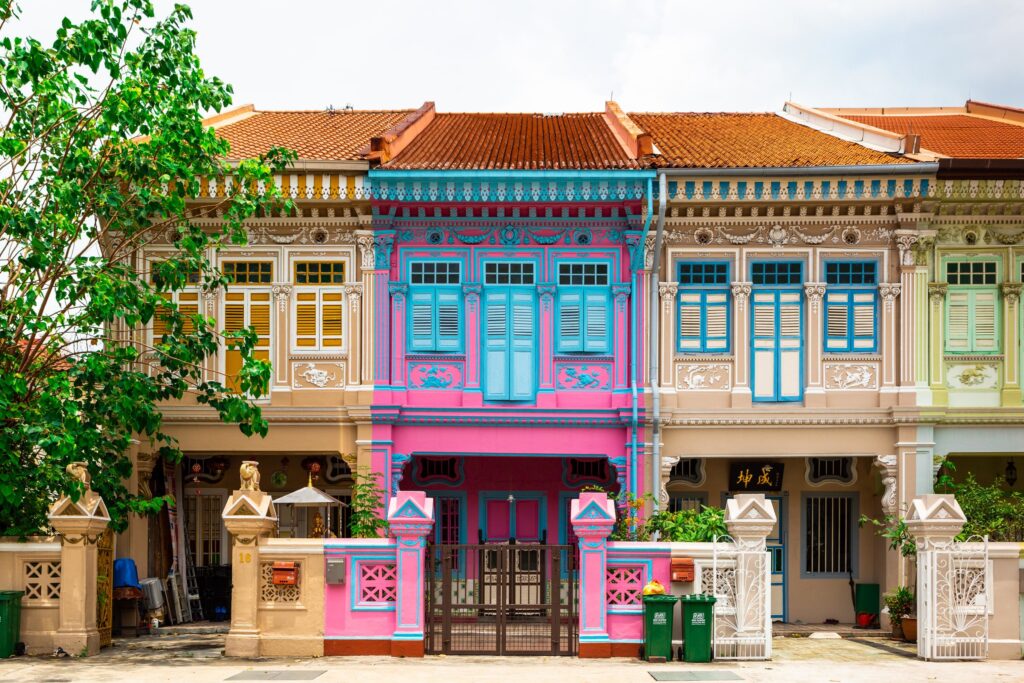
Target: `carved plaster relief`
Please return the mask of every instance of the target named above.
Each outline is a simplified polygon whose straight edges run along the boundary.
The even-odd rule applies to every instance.
[[[826,363],[824,367],[826,388],[830,390],[874,390],[878,388],[878,365],[869,363]]]
[[[731,365],[723,363],[705,364],[696,364],[682,363],[677,365],[676,372],[677,381],[675,386],[679,390],[731,390]]]
[[[950,364],[947,368],[947,381],[950,388],[962,389],[983,390],[996,388],[998,381],[998,366],[994,364],[972,363],[970,364]]]
[[[339,388],[345,386],[345,362],[307,362],[292,362],[293,389],[312,389]]]

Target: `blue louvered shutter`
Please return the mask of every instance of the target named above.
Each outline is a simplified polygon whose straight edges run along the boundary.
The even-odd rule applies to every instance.
[[[510,396],[510,400],[531,400],[534,396],[534,357],[536,352],[535,323],[535,297],[532,293],[513,291],[510,296],[511,300],[511,363],[509,369]]]
[[[461,311],[461,298],[458,291],[450,290],[438,290],[435,295],[437,328],[436,335],[436,350],[449,352],[462,350],[460,317]]]
[[[507,400],[509,396],[508,372],[510,356],[508,340],[509,296],[508,291],[490,291],[485,293],[484,302],[484,324],[485,398],[491,400]]]
[[[598,353],[608,353],[610,349],[610,295],[608,289],[600,289],[586,288],[584,295],[585,321],[584,351]]]
[[[414,351],[433,351],[435,347],[434,324],[434,292],[431,290],[411,291],[410,298],[408,319],[409,329],[409,350]]]
[[[561,353],[568,353],[579,352],[583,350],[582,338],[583,320],[583,303],[581,295],[577,289],[560,289],[559,294],[558,327],[558,337],[557,350]]]

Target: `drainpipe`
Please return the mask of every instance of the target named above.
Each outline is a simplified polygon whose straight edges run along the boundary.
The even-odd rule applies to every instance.
[[[638,428],[639,424],[638,409],[639,398],[637,384],[638,345],[639,337],[638,329],[640,312],[637,294],[640,282],[644,256],[643,252],[652,219],[653,210],[652,179],[647,178],[647,200],[648,208],[643,231],[643,238],[636,247],[640,254],[631,255],[631,263],[639,263],[639,267],[633,269],[631,304],[630,338],[630,376],[632,409],[630,425],[631,431],[631,448],[630,477],[627,483],[627,488],[637,494],[636,467],[638,459]]]
[[[659,496],[661,488],[660,474],[661,452],[661,434],[659,376],[660,350],[659,346],[660,314],[659,299],[660,263],[663,243],[664,227],[667,205],[667,179],[664,171],[658,171],[659,200],[658,207],[658,217],[652,267],[652,284],[650,293],[649,332],[649,345],[650,349],[648,367],[649,381],[652,393],[652,450],[651,479],[655,511],[660,506]]]

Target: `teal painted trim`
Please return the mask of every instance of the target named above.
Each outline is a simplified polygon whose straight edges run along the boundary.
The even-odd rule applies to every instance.
[[[803,261],[768,261],[760,259],[750,262],[750,280],[754,281],[753,273],[755,264],[769,264],[776,265],[799,263],[799,273],[797,277],[797,284],[773,285],[756,285],[750,297],[749,309],[749,338],[751,377],[756,379],[756,354],[755,342],[757,338],[755,326],[755,313],[758,308],[772,306],[774,310],[773,363],[773,395],[758,397],[754,386],[752,401],[759,403],[777,403],[800,402],[803,398],[805,375],[805,348],[806,344],[804,318],[805,314],[802,287],[804,280],[805,265]],[[780,294],[796,292],[800,295],[795,305],[799,307],[800,325],[799,347],[786,348],[787,352],[795,352],[799,354],[798,371],[798,393],[793,396],[783,396],[780,389],[782,348],[781,347],[781,307]],[[774,300],[770,303],[756,303],[755,294],[771,293]]]
[[[727,261],[701,261],[681,260],[676,263],[676,277],[679,285],[676,297],[677,315],[676,335],[677,351],[681,353],[705,353],[726,354],[731,353],[732,321],[732,311],[729,285],[731,274],[731,263]],[[679,323],[684,306],[699,308],[700,329],[697,337],[685,337],[685,339],[696,339],[700,346],[696,348],[683,346],[684,337]],[[720,278],[716,272],[714,276],[715,282],[708,284],[682,284],[684,269],[694,266],[724,266],[724,278]],[[725,336],[711,338],[708,334],[708,311],[713,308],[723,308],[725,312]],[[683,296],[695,292],[699,294],[701,300],[697,303],[683,302]],[[723,303],[708,303],[708,294],[725,295]],[[724,346],[718,345],[712,348],[711,342],[724,342]]]
[[[598,179],[641,180],[656,178],[656,171],[636,170],[574,170],[570,171],[554,170],[461,170],[453,171],[431,170],[391,170],[378,168],[368,171],[369,178],[396,180],[421,180],[429,178],[499,180],[522,180],[535,181],[539,179],[578,180],[584,181]]]

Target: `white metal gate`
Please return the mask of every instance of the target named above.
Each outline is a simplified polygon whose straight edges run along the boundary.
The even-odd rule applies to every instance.
[[[992,607],[991,602],[992,579],[988,553],[988,538],[974,537],[963,542],[933,543],[917,553],[918,571],[918,657],[930,660],[985,660],[988,655],[989,621]]]
[[[735,541],[729,537],[718,537],[713,544],[713,559],[710,581],[701,581],[717,599],[714,608],[714,629],[713,652],[714,658],[724,660],[763,660],[771,658],[771,607],[769,598],[771,587],[770,556],[763,537],[758,541]]]

